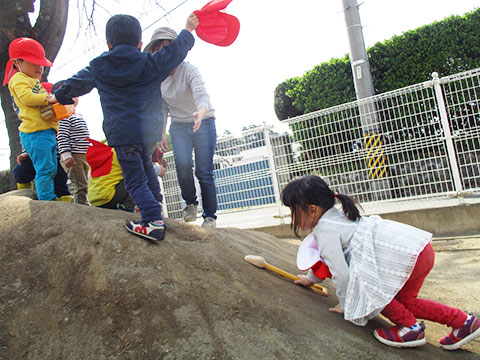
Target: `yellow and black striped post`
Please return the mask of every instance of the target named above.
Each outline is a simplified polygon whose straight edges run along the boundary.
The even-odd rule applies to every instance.
[[[384,155],[382,135],[380,134],[373,133],[369,134],[364,134],[364,143],[366,151],[366,155],[367,163],[369,171],[369,177],[372,179],[379,179],[388,176],[388,171],[386,159]]]

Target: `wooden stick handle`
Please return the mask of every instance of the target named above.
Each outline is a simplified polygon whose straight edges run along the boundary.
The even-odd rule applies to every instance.
[[[316,284],[315,284],[312,286],[309,287],[314,291],[319,293],[325,296],[328,296],[328,289],[320,285]]]
[[[298,278],[298,277],[291,274],[275,266],[265,263],[265,264],[264,268],[268,269],[277,273],[280,275],[290,279],[294,281],[299,279]]]
[[[264,268],[268,269],[277,273],[280,275],[285,277],[294,281],[299,279],[298,277],[283,270],[275,266],[265,263]],[[320,285],[316,284],[312,285],[314,286],[309,286],[309,288],[316,292],[320,293],[325,296],[328,296],[328,289]]]

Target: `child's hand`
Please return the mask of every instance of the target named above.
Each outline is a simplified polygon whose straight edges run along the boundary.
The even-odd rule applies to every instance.
[[[154,166],[155,172],[157,176],[162,178],[164,177],[166,172],[166,168],[160,164],[159,163],[155,163],[153,164]]]
[[[305,286],[311,286],[315,284],[304,275],[299,275],[297,276],[299,279],[295,281],[295,284],[297,284]]]
[[[68,168],[73,167],[76,163],[74,158],[72,157],[70,157],[64,160],[65,167],[66,166]]]
[[[338,304],[334,307],[333,308],[329,308],[329,311],[334,312],[341,314],[344,314],[344,311],[341,306],[340,303]]]
[[[40,111],[41,118],[46,121],[54,119],[56,120],[55,114],[53,110],[52,105],[48,105],[41,108]]]
[[[28,157],[29,157],[28,153],[23,153],[19,155],[18,155],[16,160],[17,160],[18,165],[21,165],[24,160]]]
[[[199,21],[197,17],[194,13],[191,13],[188,18],[187,21],[185,29],[191,32],[196,29],[196,28],[199,24]]]
[[[48,94],[45,100],[51,103],[55,103],[57,102],[56,98],[54,94]]]

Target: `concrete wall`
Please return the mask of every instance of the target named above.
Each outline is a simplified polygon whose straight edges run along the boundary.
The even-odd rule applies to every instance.
[[[408,224],[433,233],[435,237],[456,236],[476,234],[480,234],[480,203],[478,204],[467,204],[448,207],[432,208],[385,213],[380,214],[382,218],[393,220]],[[264,232],[280,238],[296,238],[289,224],[252,229],[254,230]]]

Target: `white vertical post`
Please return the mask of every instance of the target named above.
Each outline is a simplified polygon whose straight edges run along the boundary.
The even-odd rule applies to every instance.
[[[163,179],[160,177],[156,177],[158,178],[161,191],[162,195],[163,195],[162,208],[162,212],[164,217],[168,217],[168,213],[166,197],[165,191],[163,183]]]
[[[273,126],[268,127],[264,121],[263,126],[264,136],[265,140],[268,158],[269,166],[271,171],[272,179],[272,183],[274,191],[274,196],[278,211],[278,215],[280,219],[280,223],[284,225],[284,220],[283,218],[281,201],[280,196],[279,187],[276,170],[275,166],[274,157],[269,131]]]
[[[460,174],[454,145],[447,114],[442,88],[440,84],[440,80],[436,71],[432,73],[433,80],[433,84],[439,110],[440,118],[442,127],[445,135],[445,139],[448,157],[452,173],[455,190],[458,194],[459,193],[463,192],[463,187]]]

